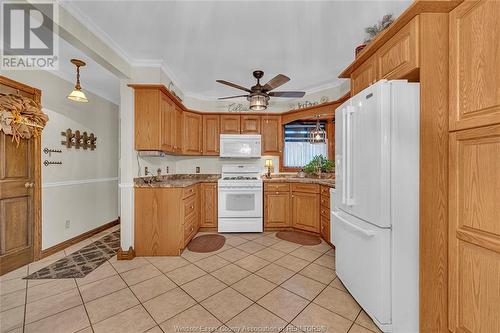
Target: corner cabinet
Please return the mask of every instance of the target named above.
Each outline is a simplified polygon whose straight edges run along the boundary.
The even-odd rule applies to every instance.
[[[261,130],[262,140],[261,144],[262,150],[262,155],[280,155],[282,150],[282,131],[281,116],[277,115],[265,115],[261,117]]]

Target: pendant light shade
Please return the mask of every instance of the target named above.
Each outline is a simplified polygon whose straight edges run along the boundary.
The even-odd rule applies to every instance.
[[[326,143],[326,132],[323,128],[322,130],[319,119],[318,115],[317,120],[316,127],[309,132],[309,141],[311,144],[315,144]]]
[[[69,99],[78,102],[84,102],[84,103],[88,102],[88,100],[86,96],[82,90],[81,91],[80,80],[80,67],[86,66],[85,62],[82,61],[78,59],[71,59],[71,62],[76,66],[77,70],[77,79],[76,83],[75,88],[67,97]]]
[[[257,93],[252,95],[248,97],[247,98],[250,103],[250,104],[249,108],[254,111],[262,111],[266,109],[268,104],[269,96]]]

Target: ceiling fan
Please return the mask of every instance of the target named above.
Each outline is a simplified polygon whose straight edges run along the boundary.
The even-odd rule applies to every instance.
[[[223,80],[216,80],[216,82],[223,84],[248,92],[248,94],[225,97],[218,98],[222,100],[242,97],[246,97],[250,104],[250,109],[254,111],[261,111],[267,108],[269,97],[299,98],[304,96],[306,92],[292,91],[271,91],[284,84],[290,80],[290,78],[282,74],[277,75],[264,85],[260,85],[260,80],[263,76],[264,72],[260,70],[253,71],[253,76],[257,79],[257,83],[249,89],[234,83]]]

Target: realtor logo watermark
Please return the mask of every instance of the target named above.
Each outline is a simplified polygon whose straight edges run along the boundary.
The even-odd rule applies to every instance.
[[[1,11],[2,22],[1,26],[2,46],[1,54],[0,69],[5,70],[58,70],[58,40],[56,32],[58,19],[57,3],[53,2],[22,2],[6,1],[2,2]]]

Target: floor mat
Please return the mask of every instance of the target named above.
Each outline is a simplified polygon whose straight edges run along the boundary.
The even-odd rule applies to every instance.
[[[120,229],[107,235],[71,254],[51,264],[24,278],[25,279],[53,279],[76,278],[80,278],[84,277],[116,254],[120,246]]]
[[[276,237],[280,239],[292,242],[297,244],[304,245],[316,245],[321,244],[321,239],[317,236],[312,235],[305,233],[293,231],[281,231],[277,233],[276,232]]]
[[[216,251],[223,247],[225,243],[225,237],[221,235],[215,234],[209,234],[205,235],[199,236],[193,239],[188,245],[188,249],[193,252],[206,253]]]

